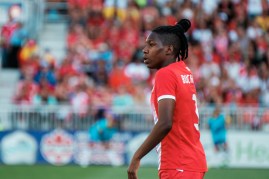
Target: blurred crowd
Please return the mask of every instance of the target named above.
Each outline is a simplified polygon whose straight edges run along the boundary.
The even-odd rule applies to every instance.
[[[230,106],[269,106],[269,0],[263,0],[138,0],[68,0],[68,30],[66,55],[64,59],[56,59],[48,47],[41,53],[36,41],[27,37],[21,23],[13,22],[12,17],[8,23],[14,25],[14,29],[7,33],[3,25],[1,33],[6,36],[4,44],[4,55],[10,55],[8,49],[12,49],[11,55],[17,54],[18,60],[5,63],[6,67],[18,67],[21,73],[20,80],[14,98],[14,104],[70,104],[82,114],[86,114],[90,107],[108,107],[141,106],[148,105],[150,93],[154,79],[155,70],[149,70],[143,63],[143,48],[146,37],[152,28],[162,25],[174,25],[180,18],[188,18],[192,23],[191,29],[186,34],[189,40],[189,56],[186,62],[193,73],[200,105],[206,105],[220,103]]]

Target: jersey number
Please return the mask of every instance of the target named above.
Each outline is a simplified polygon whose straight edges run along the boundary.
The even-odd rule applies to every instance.
[[[193,94],[192,96],[192,100],[194,100],[195,104],[195,112],[197,116],[199,122],[199,115],[197,103],[197,99],[196,94]],[[196,130],[199,130],[199,123],[195,123],[194,126]]]

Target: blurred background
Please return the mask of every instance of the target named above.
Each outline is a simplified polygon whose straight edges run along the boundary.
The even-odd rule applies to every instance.
[[[26,166],[36,167],[41,166],[57,168],[74,166],[82,169],[87,168],[89,173],[81,173],[82,178],[103,178],[102,174],[94,175],[94,171],[109,171],[107,177],[112,177],[110,171],[114,173],[114,178],[126,178],[126,167],[139,144],[145,139],[153,124],[149,103],[149,99],[155,72],[144,65],[142,51],[146,37],[153,28],[162,25],[174,25],[180,18],[187,18],[192,22],[192,26],[186,34],[189,40],[189,56],[186,62],[193,73],[197,91],[200,120],[201,139],[206,152],[209,169],[207,178],[269,178],[269,42],[269,0],[263,0],[57,0],[0,0],[0,164],[2,178],[35,178],[31,171],[40,169],[25,170]],[[142,178],[157,178],[157,156],[154,150],[142,160],[142,166],[149,167],[141,174]],[[17,166],[17,170],[27,171],[25,177],[20,173],[16,176],[8,169]],[[226,176],[230,171],[234,171],[230,176]],[[76,173],[73,177],[80,179]],[[47,178],[55,179],[53,175]],[[72,171],[69,167],[66,171]],[[72,176],[68,174],[65,178]]]

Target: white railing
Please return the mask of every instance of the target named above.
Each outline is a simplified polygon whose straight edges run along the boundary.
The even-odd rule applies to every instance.
[[[72,107],[67,105],[47,106],[26,106],[6,105],[0,107],[0,130],[20,129],[35,130],[49,130],[57,128],[63,128],[69,130],[88,130],[89,126],[95,122],[96,109],[89,108],[88,113],[86,114],[76,112]],[[265,108],[247,107],[243,107],[231,108],[223,107],[222,111],[227,118],[228,124],[228,128],[231,130],[267,130],[269,123],[269,109]],[[117,122],[119,129],[123,130],[140,131],[148,131],[153,127],[153,122],[150,108],[148,106],[142,107],[133,106],[128,108],[114,108],[109,110],[114,116]],[[212,107],[199,107],[200,123],[200,129],[207,129],[207,123],[208,119],[211,115],[214,108]]]

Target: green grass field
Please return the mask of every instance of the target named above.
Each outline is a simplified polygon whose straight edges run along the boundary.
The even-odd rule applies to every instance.
[[[58,167],[46,165],[22,166],[10,166],[0,165],[0,179],[127,179],[127,167],[120,167],[98,166],[91,166],[86,168],[82,168],[77,166],[68,166]],[[210,169],[206,175],[205,179],[269,179],[269,169],[232,169]],[[157,179],[157,169],[153,167],[142,167],[139,171],[139,179]]]

